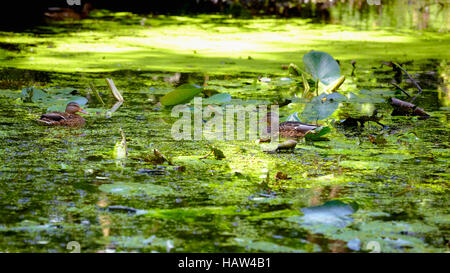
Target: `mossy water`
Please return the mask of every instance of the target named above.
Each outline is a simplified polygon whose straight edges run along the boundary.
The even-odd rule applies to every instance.
[[[381,252],[448,252],[450,217],[448,213],[449,128],[448,123],[448,46],[450,38],[447,33],[381,30],[362,31],[344,26],[311,24],[305,19],[277,19],[240,20],[217,16],[146,18],[126,13],[107,14],[99,12],[97,17],[78,23],[56,25],[34,34],[1,33],[0,42],[18,47],[2,47],[1,107],[0,229],[1,235],[0,250],[4,252],[68,252],[67,243],[77,241],[83,252],[337,252],[367,251],[371,242],[378,242]],[[300,143],[293,152],[265,153],[261,144],[251,141],[174,141],[170,131],[174,120],[169,109],[157,104],[162,95],[182,83],[188,82],[206,86],[204,93],[227,93],[245,103],[280,103],[295,96],[299,88],[282,66],[294,62],[300,66],[302,55],[313,49],[327,51],[340,61],[342,74],[348,77],[339,91],[349,97],[350,92],[360,96],[358,103],[342,103],[334,114],[323,122],[333,128],[324,141]],[[89,98],[85,109],[92,113],[82,129],[51,128],[38,125],[34,120],[47,109],[19,99],[22,88],[35,84],[38,88],[67,87],[78,89],[77,94]],[[403,63],[425,90],[415,103],[432,116],[425,121],[415,117],[391,117],[392,108],[385,102],[387,96],[405,97],[388,83],[396,75],[392,68],[381,64],[392,59]],[[388,129],[370,123],[358,131],[342,129],[336,122],[347,117],[369,113],[378,108]],[[102,110],[110,108],[115,102],[104,79],[112,77],[126,100],[108,119]],[[114,149],[121,140],[120,128],[127,138],[128,156],[125,161],[117,162]],[[306,108],[303,100],[279,108],[282,118]],[[174,163],[155,164],[145,159],[157,149]],[[209,153],[211,143],[225,154],[225,159],[201,158]],[[91,81],[100,91],[106,107],[99,102],[89,88]],[[368,135],[382,135],[386,142],[373,144]],[[288,174],[291,180],[274,179],[278,171]],[[358,61],[353,77],[351,60]],[[404,86],[413,94],[413,86],[406,82]]]

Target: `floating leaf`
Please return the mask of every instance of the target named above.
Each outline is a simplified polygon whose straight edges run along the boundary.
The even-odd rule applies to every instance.
[[[9,98],[13,99],[17,99],[22,97],[22,95],[20,91],[12,90],[0,90],[0,96],[8,97]]]
[[[216,94],[208,98],[202,100],[203,103],[208,104],[212,104],[217,105],[229,103],[231,102],[231,95],[227,93],[218,93],[220,94]]]
[[[310,131],[305,135],[305,139],[310,140],[317,140],[321,138],[324,135],[330,132],[331,132],[331,128],[327,126],[320,126]]]
[[[315,81],[319,81],[325,84],[329,85],[340,77],[340,69],[339,65],[332,56],[325,52],[317,51],[311,51],[303,56],[303,62],[305,66],[306,71],[311,74]]]
[[[335,92],[336,93],[327,94],[323,93],[318,96],[313,98],[310,103],[307,104],[304,110],[301,115],[302,119],[306,121],[311,121],[322,120],[332,115],[338,107],[340,102],[345,101],[346,97],[340,94]]]
[[[149,237],[139,236],[110,236],[109,239],[112,245],[116,246],[122,249],[128,249],[132,250],[145,248],[145,252],[146,251],[150,252],[149,248],[153,251],[160,250],[164,250],[168,252],[168,244],[173,245],[172,241],[165,238],[159,238],[154,235]]]
[[[171,106],[188,102],[203,90],[200,86],[192,84],[183,84],[174,90],[168,93],[164,96],[161,99],[161,103],[166,106]]]
[[[288,220],[294,221],[299,223],[304,226],[327,225],[335,226],[341,228],[342,228],[354,221],[349,215],[353,214],[359,208],[355,203],[347,204],[339,200],[333,200],[325,203],[319,206],[308,207],[301,209],[301,212],[304,213],[304,216],[293,216],[288,218]]]

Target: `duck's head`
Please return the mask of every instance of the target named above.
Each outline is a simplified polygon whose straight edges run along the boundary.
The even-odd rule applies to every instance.
[[[65,112],[70,114],[74,114],[78,112],[84,113],[87,114],[89,113],[87,112],[80,107],[78,103],[74,102],[69,102],[66,107]]]
[[[264,123],[262,122],[266,121],[268,126],[271,126],[272,122],[273,123],[279,124],[279,119],[278,112],[267,112],[267,114],[266,119],[263,118],[259,120],[259,123]]]

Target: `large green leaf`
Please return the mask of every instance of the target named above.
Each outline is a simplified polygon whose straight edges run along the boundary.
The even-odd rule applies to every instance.
[[[166,106],[171,106],[188,102],[203,90],[200,86],[192,84],[183,84],[167,94],[161,98],[161,103]]]
[[[313,98],[310,103],[307,104],[301,115],[302,120],[306,122],[321,120],[325,119],[332,115],[338,107],[340,102],[344,101],[348,98],[340,94],[335,92],[328,95],[324,93],[318,96]]]
[[[320,80],[323,84],[329,85],[340,77],[340,69],[339,65],[336,61],[332,56],[325,52],[317,51],[311,51],[303,56],[303,61],[306,71],[313,77],[315,81]]]

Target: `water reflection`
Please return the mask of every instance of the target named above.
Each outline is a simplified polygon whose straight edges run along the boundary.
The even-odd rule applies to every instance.
[[[447,1],[409,0],[389,0],[381,1],[380,6],[373,3],[377,1],[353,0],[342,1],[332,1],[330,5],[330,23],[341,23],[366,29],[377,27],[390,27],[396,29],[405,29],[430,30],[446,32],[449,30],[449,4]]]

